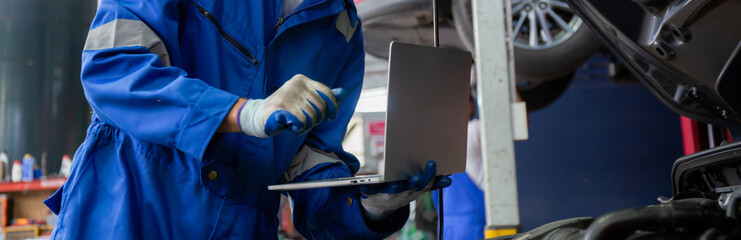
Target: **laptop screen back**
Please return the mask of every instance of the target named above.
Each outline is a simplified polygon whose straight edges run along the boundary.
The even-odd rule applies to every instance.
[[[466,159],[467,123],[469,119],[470,77],[472,58],[470,52],[393,42],[390,49],[388,93],[388,102],[386,120],[386,131],[384,181],[392,181],[408,179],[412,174],[421,173],[426,162],[434,160],[437,164],[437,175],[446,175],[464,172]]]

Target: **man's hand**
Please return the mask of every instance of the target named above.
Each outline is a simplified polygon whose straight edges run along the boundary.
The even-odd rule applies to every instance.
[[[412,201],[418,198],[424,192],[450,186],[452,180],[447,176],[435,177],[436,173],[436,165],[434,161],[428,161],[422,174],[416,174],[406,181],[400,181],[376,185],[364,185],[360,186],[361,198],[361,203],[368,219],[375,221],[380,220],[392,213],[396,210],[407,205]]]
[[[240,130],[249,135],[262,138],[276,135],[287,129],[299,134],[304,134],[325,119],[334,120],[338,112],[338,103],[344,96],[344,90],[340,88],[330,89],[326,86],[303,75],[298,74],[286,82],[275,92],[265,99],[251,99],[246,101],[240,109],[237,118]]]

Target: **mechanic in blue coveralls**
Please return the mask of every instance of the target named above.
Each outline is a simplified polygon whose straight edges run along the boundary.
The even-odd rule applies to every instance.
[[[94,112],[86,139],[76,153],[70,178],[46,203],[58,216],[52,239],[276,239],[280,193],[266,190],[271,184],[352,176],[360,168],[357,159],[342,149],[341,142],[360,93],[364,64],[362,33],[354,5],[351,0],[264,0],[180,1],[170,0],[127,1],[102,0],[89,32],[82,57],[82,83],[86,97]],[[402,182],[364,187],[342,187],[291,191],[286,193],[292,202],[294,222],[297,230],[307,239],[376,239],[385,237],[402,227],[409,214],[408,203],[424,191],[450,185],[450,178],[435,176],[435,162],[429,162],[422,173]]]

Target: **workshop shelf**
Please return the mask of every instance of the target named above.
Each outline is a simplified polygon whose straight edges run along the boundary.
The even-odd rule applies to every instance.
[[[67,178],[61,177],[53,178],[35,180],[30,182],[10,182],[0,183],[0,193],[21,192],[31,191],[48,190],[55,190],[61,187],[65,182]]]

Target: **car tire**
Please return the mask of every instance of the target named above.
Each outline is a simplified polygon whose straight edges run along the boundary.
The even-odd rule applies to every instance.
[[[576,30],[572,36],[565,41],[553,47],[540,50],[532,50],[515,47],[515,72],[520,76],[531,81],[539,81],[557,78],[571,73],[582,64],[599,49],[602,45],[592,31],[586,26],[581,26]],[[473,25],[471,11],[471,0],[453,0],[452,4],[453,20],[460,39],[463,44],[469,51],[474,52],[473,33]]]
[[[518,77],[530,81],[545,81],[564,76],[573,72],[601,47],[601,43],[587,26],[581,26],[576,30],[572,36],[561,43],[553,47],[539,50],[532,50],[515,47],[515,70]],[[474,52],[472,17],[471,12],[471,0],[454,0],[452,3],[453,20],[460,39],[465,47],[470,51]]]
[[[564,76],[559,77],[542,82],[536,85],[528,85],[528,81],[518,82],[517,88],[521,98],[527,105],[527,111],[531,112],[539,110],[548,106],[557,100],[568,88],[573,79],[575,74],[572,72]]]
[[[590,29],[586,26],[581,26],[568,39],[553,47],[538,50],[514,47],[517,90],[528,105],[528,111],[534,111],[549,105],[563,94],[573,78],[576,69],[590,58],[602,45]],[[452,7],[453,23],[463,45],[474,54],[473,27],[471,9],[471,0],[452,0]]]

